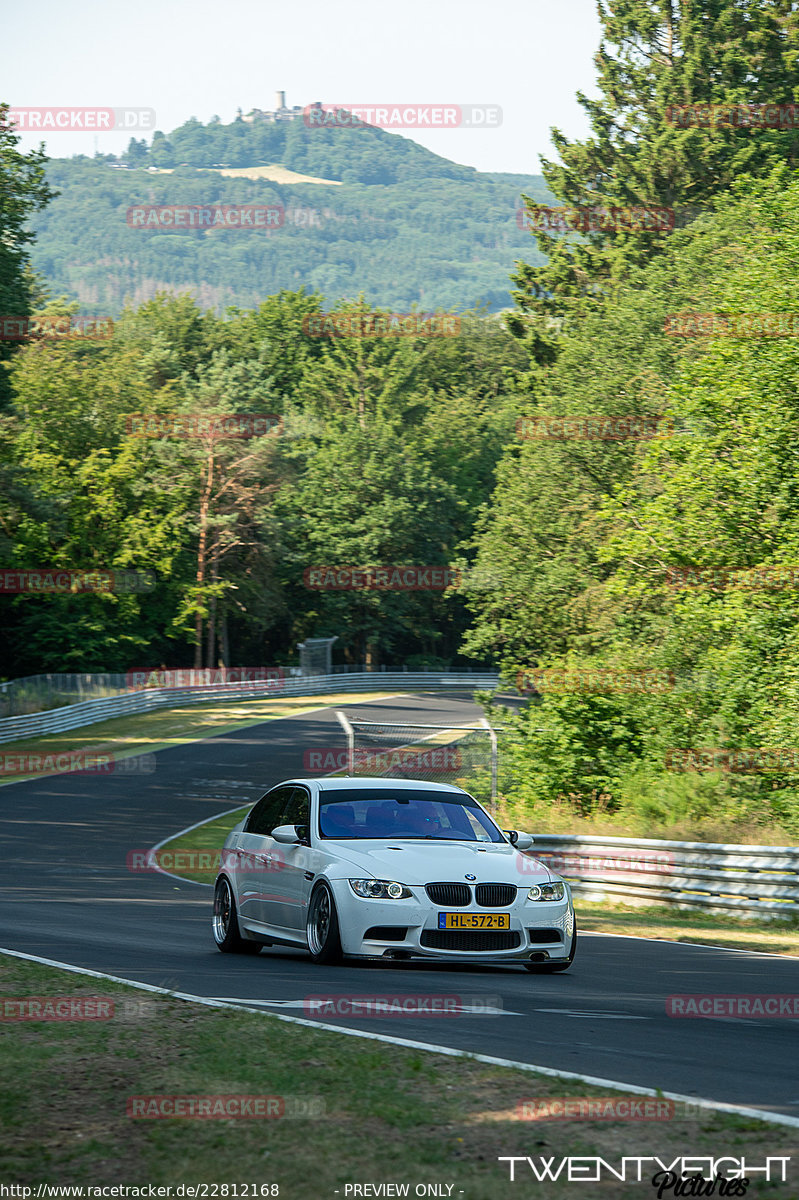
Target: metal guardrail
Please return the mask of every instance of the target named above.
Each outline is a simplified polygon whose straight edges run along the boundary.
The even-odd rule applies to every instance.
[[[288,697],[352,691],[419,690],[445,688],[490,689],[498,686],[500,676],[491,672],[371,672],[295,677],[280,681],[222,684],[204,687],[144,689],[82,702],[46,712],[10,717],[0,720],[0,743],[64,731],[126,715],[144,713],[158,708],[213,701]]]
[[[0,718],[38,713],[112,695],[126,693],[141,685],[134,683],[132,672],[122,673],[67,673],[50,672],[41,674],[17,678],[0,682]],[[285,676],[300,677],[309,674],[339,675],[344,674],[373,673],[366,664],[336,664],[317,672],[305,672],[296,667],[283,668]],[[413,668],[406,664],[385,664],[379,668],[380,673],[405,673],[409,670],[425,671],[425,668]],[[458,674],[485,673],[483,668],[427,667],[426,672],[454,671]],[[209,675],[217,673],[217,668],[208,669]]]
[[[130,689],[130,682],[124,673],[67,673],[51,672],[30,676],[20,677],[0,683],[0,719],[7,717],[39,712],[125,692]]]
[[[588,900],[621,899],[637,904],[666,902],[680,908],[698,907],[710,911],[729,912],[757,918],[799,917],[799,847],[705,843],[581,835],[536,835],[530,855],[544,862],[568,881],[574,892]]]

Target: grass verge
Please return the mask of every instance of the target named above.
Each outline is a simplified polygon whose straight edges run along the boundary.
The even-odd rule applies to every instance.
[[[762,922],[697,912],[675,911],[666,906],[645,908],[615,903],[612,908],[604,904],[590,903],[575,899],[575,907],[581,918],[580,925],[583,930],[713,945],[719,947],[795,955],[799,954],[799,924],[794,920],[784,919]]]
[[[107,996],[115,999],[116,1015],[107,1020],[2,1024],[4,1079],[0,1100],[0,1179],[5,1183],[112,1184],[277,1184],[283,1200],[330,1200],[349,1183],[397,1183],[442,1185],[439,1195],[463,1196],[465,1200],[500,1200],[514,1194],[503,1155],[598,1156],[617,1165],[621,1155],[655,1155],[669,1162],[680,1156],[732,1156],[761,1164],[766,1156],[799,1155],[799,1131],[750,1119],[699,1111],[658,1121],[532,1121],[519,1118],[519,1103],[556,1097],[620,1097],[620,1092],[339,1035],[232,1010],[215,1010],[3,956],[0,1000],[29,996]],[[323,1113],[306,1119],[132,1119],[126,1115],[129,1096],[293,1096]],[[581,1183],[581,1200],[641,1195],[641,1183]],[[529,1174],[519,1194],[572,1199],[573,1187],[563,1180],[538,1187]],[[797,1182],[783,1184],[751,1183],[747,1196],[796,1197]]]

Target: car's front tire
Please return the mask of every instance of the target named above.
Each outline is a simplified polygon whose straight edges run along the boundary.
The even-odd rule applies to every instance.
[[[318,884],[312,894],[308,910],[306,932],[309,951],[314,962],[325,965],[339,962],[342,958],[342,950],[337,912],[333,895],[329,885],[323,881]]]
[[[215,943],[220,951],[226,953],[237,953],[256,954],[260,952],[261,942],[244,939],[240,934],[235,901],[230,883],[225,877],[219,877],[215,888],[212,927]]]
[[[525,969],[532,973],[543,974],[559,973],[568,970],[571,966],[574,960],[577,943],[577,927],[575,918],[570,954],[567,960],[560,962],[528,963],[524,963]]]

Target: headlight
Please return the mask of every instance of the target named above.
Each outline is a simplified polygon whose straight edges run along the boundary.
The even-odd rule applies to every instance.
[[[382,899],[391,899],[412,898],[412,892],[399,882],[369,879],[350,879],[349,883],[351,888],[356,895],[363,898]]]
[[[558,881],[539,885],[534,885],[528,890],[527,901],[559,901],[564,899],[565,893],[565,888],[563,882]]]

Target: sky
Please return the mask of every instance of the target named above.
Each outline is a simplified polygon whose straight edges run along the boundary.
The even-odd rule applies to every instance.
[[[502,122],[492,127],[403,132],[436,153],[479,170],[540,174],[540,155],[555,158],[549,130],[554,125],[573,140],[586,138],[590,128],[575,93],[596,95],[594,57],[600,39],[595,0],[407,0],[391,5],[370,0],[299,0],[291,5],[272,0],[135,0],[83,0],[77,7],[58,0],[37,0],[36,5],[5,5],[0,48],[0,99],[16,107],[104,106],[155,109],[155,128],[168,132],[192,116],[205,123],[215,114],[228,123],[239,109],[273,109],[277,90],[285,91],[287,104],[431,104],[500,106]],[[123,152],[131,132],[73,132],[48,135],[24,134],[20,149],[28,150],[44,140],[49,156]]]

